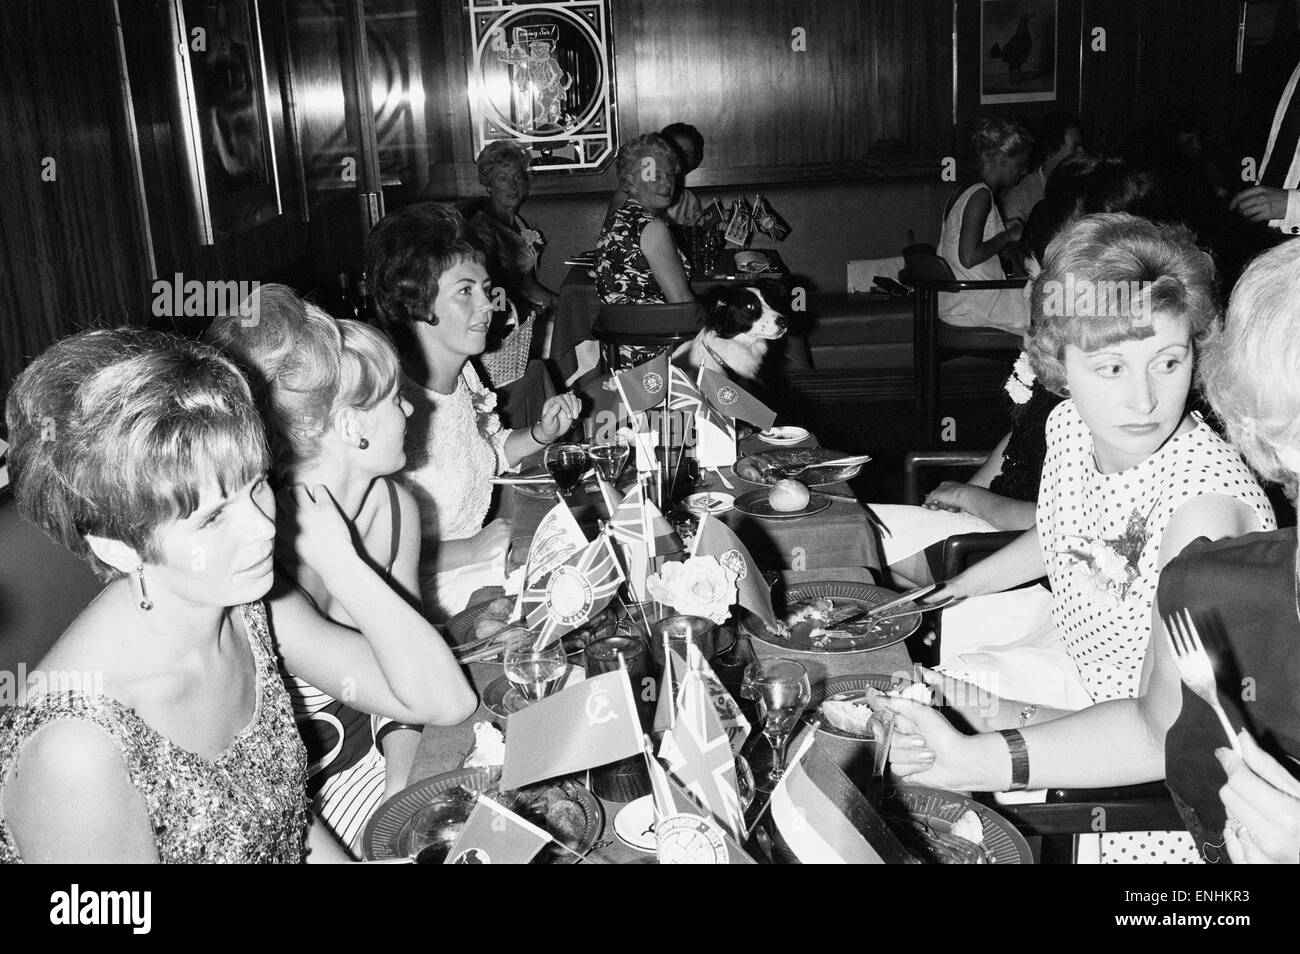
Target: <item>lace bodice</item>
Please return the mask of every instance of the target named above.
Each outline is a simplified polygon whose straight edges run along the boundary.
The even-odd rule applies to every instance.
[[[61,720],[89,721],[103,729],[116,743],[133,786],[142,794],[156,836],[159,859],[165,863],[298,863],[303,860],[306,826],[305,751],[294,723],[289,697],[278,672],[262,603],[253,603],[239,608],[258,673],[258,696],[253,718],[221,755],[211,760],[181,748],[145,723],[136,712],[109,696],[67,692],[39,696],[0,714],[0,797],[23,744],[43,727]],[[21,862],[18,848],[0,814],[0,862]]]
[[[406,428],[406,467],[400,477],[418,501],[423,538],[452,540],[470,537],[479,531],[489,510],[492,496],[491,478],[510,467],[505,455],[506,432],[495,413],[496,395],[485,388],[470,364],[466,364],[453,394],[439,395],[404,376],[401,393],[414,406]]]

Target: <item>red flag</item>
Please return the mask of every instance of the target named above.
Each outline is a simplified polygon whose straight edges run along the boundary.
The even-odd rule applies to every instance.
[[[515,789],[541,780],[574,773],[636,755],[643,750],[643,737],[635,700],[626,670],[620,669],[583,680],[556,694],[533,703],[510,716],[500,788],[504,790]]]
[[[760,195],[755,197],[751,215],[756,228],[762,233],[778,241],[782,241],[790,235],[791,229],[787,222],[771,206],[764,196]]]
[[[674,727],[663,739],[659,753],[671,773],[691,796],[737,839],[744,829],[738,793],[734,757],[728,737],[709,698],[706,685],[699,672],[687,669],[679,696],[681,702]]]
[[[553,839],[549,833],[480,793],[475,807],[463,829],[444,860],[444,864],[527,864]]]
[[[760,618],[769,628],[776,628],[776,617],[772,607],[770,590],[748,550],[731,529],[720,520],[707,514],[702,517],[693,545],[693,556],[712,556],[726,569],[730,570],[737,575],[737,603]]]
[[[615,374],[614,379],[628,409],[632,413],[642,412],[663,403],[669,375],[669,354],[666,350],[659,355],[626,371]]]
[[[539,635],[539,642],[545,644],[564,635],[586,622],[612,600],[625,577],[607,536],[603,535],[553,570],[547,578],[528,585],[520,594],[527,626]]]
[[[699,390],[710,411],[728,418],[737,418],[764,429],[772,427],[777,415],[759,400],[721,373],[710,368],[701,368],[699,378]]]

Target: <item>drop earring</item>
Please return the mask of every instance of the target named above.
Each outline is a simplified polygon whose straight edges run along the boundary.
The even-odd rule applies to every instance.
[[[362,437],[359,442],[359,449],[365,451],[369,446],[369,442],[367,438]]]
[[[148,611],[154,607],[152,601],[148,598],[143,573],[143,564],[139,563],[135,570],[137,586],[139,591],[139,598],[138,602],[140,609]]]

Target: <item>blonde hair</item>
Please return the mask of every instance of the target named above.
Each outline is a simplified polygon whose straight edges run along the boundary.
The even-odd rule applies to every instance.
[[[218,317],[204,337],[232,357],[245,370],[266,418],[277,473],[282,477],[319,457],[321,440],[340,411],[348,407],[369,410],[394,393],[400,381],[400,365],[394,349],[385,334],[355,320],[336,320],[282,284],[262,285],[236,315]]]
[[[1031,287],[1029,328],[1024,347],[1034,372],[1048,390],[1063,395],[1065,388],[1064,352],[1069,344],[1089,352],[1121,341],[1147,338],[1154,334],[1150,315],[1159,310],[1185,319],[1194,348],[1202,343],[1218,322],[1219,312],[1215,303],[1216,271],[1210,256],[1196,246],[1191,231],[1180,225],[1157,224],[1125,213],[1106,213],[1081,217],[1066,225],[1047,248],[1042,271]],[[1079,308],[1069,301],[1061,309],[1062,291],[1086,286],[1097,291],[1087,299],[1093,306]],[[1141,294],[1108,299],[1103,290],[1138,288]]]
[[[1019,122],[997,118],[983,121],[972,136],[972,142],[976,155],[983,159],[995,158],[1005,156],[1027,160],[1033,149],[1034,139],[1028,129]]]
[[[1291,239],[1262,254],[1248,265],[1233,289],[1223,328],[1206,342],[1199,374],[1206,396],[1224,424],[1230,440],[1262,478],[1282,484],[1294,501],[1300,479],[1295,466],[1283,462],[1278,451],[1300,450],[1300,262],[1300,242]]]
[[[622,144],[617,154],[616,169],[619,183],[629,194],[635,192],[635,182],[642,173],[642,159],[649,158],[662,165],[665,170],[675,172],[679,169],[680,161],[678,151],[667,140],[657,133],[647,133]]]
[[[225,496],[265,471],[269,460],[264,431],[246,382],[234,366],[213,348],[160,332],[122,329],[85,332],[60,341],[34,360],[16,380],[7,401],[6,418],[12,443],[10,473],[20,512],[57,542],[87,561],[103,580],[122,574],[96,557],[85,540],[87,534],[109,538],[133,547],[146,563],[162,559],[156,531],[170,521],[187,517],[197,509],[204,489],[213,481]]]

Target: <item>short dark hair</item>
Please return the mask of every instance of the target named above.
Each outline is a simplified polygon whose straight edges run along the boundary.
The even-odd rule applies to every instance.
[[[679,138],[688,140],[693,144],[697,153],[702,157],[704,153],[704,138],[698,129],[693,125],[687,123],[675,122],[666,126],[660,131],[660,135],[670,143],[674,143]]]
[[[1032,168],[1039,168],[1048,156],[1060,149],[1064,143],[1069,130],[1075,129],[1079,131],[1081,142],[1085,142],[1083,127],[1079,117],[1067,111],[1057,110],[1049,113],[1041,119],[1037,126],[1037,134],[1035,138],[1035,148],[1031,162]]]
[[[405,207],[387,215],[373,229],[366,242],[365,255],[374,298],[390,323],[405,326],[432,318],[441,276],[462,261],[484,262],[483,253],[473,245],[468,237],[464,218],[450,205],[429,202]]]

